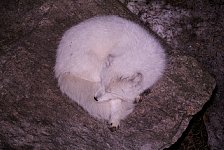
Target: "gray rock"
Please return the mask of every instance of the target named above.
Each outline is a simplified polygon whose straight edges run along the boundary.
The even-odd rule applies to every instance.
[[[87,114],[84,110],[61,93],[57,85],[53,70],[55,59],[56,48],[63,32],[68,28],[86,18],[101,14],[115,14],[129,18],[134,19],[124,7],[115,1],[93,1],[79,0],[75,1],[69,0],[40,1],[33,3],[33,1],[22,0],[10,4],[2,2],[5,6],[1,11],[1,20],[4,19],[0,34],[2,38],[0,45],[0,115],[0,149],[145,149],[161,149],[168,147],[178,139],[186,128],[192,116],[200,110],[204,104],[210,97],[215,85],[215,81],[207,72],[202,70],[195,59],[191,57],[182,55],[176,55],[168,56],[168,65],[166,73],[163,77],[153,88],[150,94],[145,96],[142,102],[138,104],[134,112],[125,120],[121,122],[121,129],[113,133],[109,131],[105,122],[96,120]]]

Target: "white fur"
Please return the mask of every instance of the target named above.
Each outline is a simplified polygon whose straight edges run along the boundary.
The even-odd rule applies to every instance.
[[[128,20],[115,16],[103,16],[92,18],[78,24],[67,31],[64,34],[57,50],[57,56],[55,68],[55,72],[61,91],[66,94],[80,105],[92,115],[97,118],[108,120],[113,128],[119,126],[119,121],[124,118],[133,111],[134,106],[133,102],[143,91],[149,88],[160,78],[164,71],[165,65],[165,55],[163,47],[161,45],[156,39],[140,26]],[[98,101],[93,100],[95,95],[95,97]]]

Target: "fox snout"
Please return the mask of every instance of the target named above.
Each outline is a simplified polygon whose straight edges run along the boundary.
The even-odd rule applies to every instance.
[[[97,101],[98,101],[97,97],[95,96],[94,95],[94,100]]]
[[[104,91],[106,90],[103,89],[99,89],[101,90],[97,91],[94,97],[94,101],[95,100],[99,102],[107,101],[113,99],[114,98],[113,94],[111,94]]]
[[[102,101],[102,97],[105,93],[105,91],[102,87],[102,89],[98,90],[95,95],[94,98],[94,100],[98,101]]]
[[[94,100],[99,101],[102,96],[102,94],[98,92],[94,97]]]

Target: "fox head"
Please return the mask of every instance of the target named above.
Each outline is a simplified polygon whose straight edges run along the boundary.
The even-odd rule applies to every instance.
[[[115,99],[119,99],[127,101],[134,101],[135,98],[140,94],[141,90],[141,84],[143,76],[141,73],[135,73],[134,75],[127,77],[123,77],[123,76],[112,78],[109,82],[104,85],[101,86],[101,87],[96,93],[94,97],[95,100],[101,102],[110,100]]]

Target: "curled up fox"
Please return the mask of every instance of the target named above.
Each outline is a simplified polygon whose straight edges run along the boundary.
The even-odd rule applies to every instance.
[[[144,91],[152,87],[155,82],[157,82],[164,72],[166,62],[165,59],[165,52],[163,47],[155,37],[139,25],[133,22],[117,16],[98,16],[86,20],[74,26],[65,32],[61,40],[57,50],[55,73],[61,91],[85,109],[88,113],[96,118],[106,120],[109,122],[109,128],[113,131],[119,127],[120,120],[125,119],[133,110],[135,105],[134,102],[139,99],[139,95]]]

